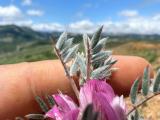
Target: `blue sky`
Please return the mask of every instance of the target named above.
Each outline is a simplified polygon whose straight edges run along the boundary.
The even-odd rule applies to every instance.
[[[9,24],[14,24],[31,27],[36,30],[49,31],[57,30],[62,31],[66,30],[74,32],[92,32],[99,26],[103,24],[104,26],[104,32],[121,33],[130,33],[153,34],[160,34],[160,28],[156,27],[160,25],[160,0],[0,0],[0,25]]]

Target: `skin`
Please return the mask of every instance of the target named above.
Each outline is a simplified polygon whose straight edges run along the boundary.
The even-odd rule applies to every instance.
[[[0,103],[0,119],[3,120],[8,119],[6,118],[12,119],[17,116],[23,116],[29,113],[39,113],[40,109],[34,98],[36,95],[43,96],[46,94],[55,94],[59,90],[63,93],[65,93],[69,95],[73,98],[75,98],[73,91],[66,77],[65,76],[63,68],[61,64],[58,60],[48,60],[44,61],[34,62],[27,63],[27,62],[23,63],[8,65],[1,65],[0,68],[0,96],[1,94]],[[118,70],[112,74],[111,78],[107,81],[114,89],[116,94],[121,94],[128,95],[130,90],[130,88],[133,82],[137,77],[138,76],[142,75],[144,69],[149,63],[145,60],[143,58],[130,56],[112,56],[116,59],[118,59],[118,61],[113,67],[119,68],[119,70]],[[150,65],[151,73],[151,77],[153,77],[153,71]],[[77,82],[78,82],[76,78],[75,80]]]

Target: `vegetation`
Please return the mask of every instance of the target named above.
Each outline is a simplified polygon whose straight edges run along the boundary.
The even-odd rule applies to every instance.
[[[48,39],[52,36],[55,41],[60,34],[60,32],[48,33],[37,32],[32,30],[32,29],[25,27],[20,27],[13,25],[8,25],[6,26],[0,26],[0,64],[16,63],[26,61],[30,62],[31,61],[43,60],[50,59],[55,59],[56,57],[53,53],[52,45],[50,39]],[[109,35],[110,37],[108,42],[106,48],[110,50],[113,50],[113,54],[132,55],[140,56],[145,58],[149,61],[154,64],[154,68],[156,69],[159,67],[160,61],[160,50],[159,52],[160,46],[160,36],[158,35]],[[70,34],[70,36],[75,36],[75,38],[73,42],[75,43],[79,42],[80,44],[82,41],[82,36],[78,34]],[[83,49],[81,46],[81,50]],[[105,36],[104,33],[103,36]]]

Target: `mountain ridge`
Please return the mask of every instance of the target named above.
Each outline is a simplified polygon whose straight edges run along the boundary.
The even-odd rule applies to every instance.
[[[58,31],[48,32],[44,32],[36,31],[28,27],[13,25],[1,25],[0,28],[0,53],[4,53],[21,49],[21,48],[35,44],[37,45],[50,44],[50,37],[52,36],[55,41],[59,36],[62,33]],[[129,41],[146,41],[159,42],[160,40],[160,35],[155,34],[151,35],[133,34],[110,34],[102,33],[102,36],[105,37],[105,36],[109,36],[110,40],[114,42]],[[74,43],[75,42],[76,43],[81,42],[82,38],[82,35],[77,33],[69,33],[70,38],[71,37],[75,37]]]

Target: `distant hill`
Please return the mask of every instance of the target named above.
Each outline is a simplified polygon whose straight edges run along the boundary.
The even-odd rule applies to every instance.
[[[7,52],[11,52],[9,51],[15,50],[21,46],[25,45],[29,45],[37,42],[44,42],[48,41],[51,34],[50,33],[42,32],[38,32],[31,29],[27,27],[21,27],[14,25],[3,25],[5,26],[0,26],[0,53]]]
[[[49,59],[54,59],[57,57],[56,56],[53,52],[53,48],[51,44],[50,38],[51,36],[56,40],[59,36],[62,33],[60,32],[55,31],[51,33],[45,32],[41,32],[35,31],[30,28],[26,27],[21,27],[13,25],[6,25],[4,26],[0,26],[0,64],[5,64],[21,62],[26,61],[33,61]],[[160,63],[160,57],[159,59],[160,53],[159,51],[160,47],[160,35],[151,35],[129,34],[107,34],[103,33],[101,37],[109,36],[110,39],[106,45],[106,48],[109,49],[113,50],[113,53],[116,54],[133,55],[137,55],[145,58],[156,65],[155,68],[159,68],[158,64]],[[69,37],[73,37],[74,35],[74,43],[81,43],[80,48],[82,51],[82,36],[81,34],[69,33]]]
[[[19,27],[15,25],[3,25],[5,26],[0,26],[0,42],[22,42],[40,40],[47,40],[49,39],[49,35],[51,34],[43,32],[38,32],[31,29],[32,28],[24,27]]]
[[[59,36],[62,33],[55,31],[51,33],[47,32],[43,32],[35,31],[32,29],[28,27],[22,27],[14,25],[2,25],[4,26],[0,26],[0,54],[2,53],[6,53],[11,52],[16,50],[20,50],[24,48],[24,47],[42,44],[50,44],[50,40],[51,34],[54,38],[55,41]],[[130,34],[125,34],[121,35],[117,34],[107,34],[103,33],[103,37],[105,36],[109,36],[111,41],[118,42],[118,43],[121,41],[138,41],[140,40],[145,41],[160,42],[160,35],[148,35]],[[83,35],[79,34],[70,33],[70,36],[74,36],[75,38],[74,42],[77,43],[77,42],[81,42],[82,38],[82,36]]]
[[[143,34],[103,34],[103,36],[110,36],[108,37],[116,41],[121,41],[119,40],[126,41],[149,41],[156,42],[160,42],[160,35],[156,34],[147,35]]]

